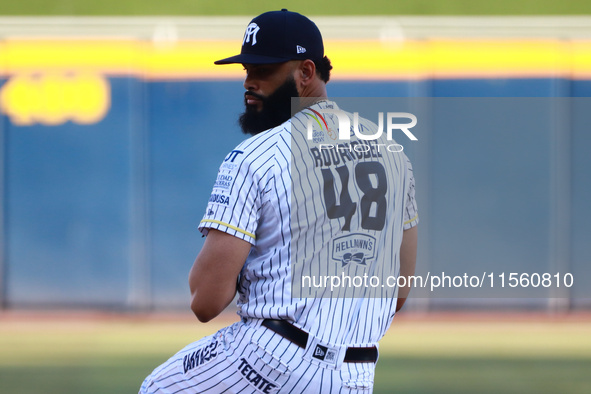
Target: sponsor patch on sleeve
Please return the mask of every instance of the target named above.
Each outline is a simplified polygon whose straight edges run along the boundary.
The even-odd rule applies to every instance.
[[[234,177],[234,175],[230,173],[218,173],[218,175],[215,183],[214,184],[214,189],[230,190],[231,187],[233,183]]]
[[[231,205],[230,204],[230,196],[228,196],[222,193],[215,193],[215,192],[211,194],[209,201],[209,203],[227,206]]]

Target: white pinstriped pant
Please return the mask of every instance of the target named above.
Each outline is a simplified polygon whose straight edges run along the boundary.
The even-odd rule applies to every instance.
[[[323,393],[372,393],[375,363],[343,363],[337,370],[304,360],[305,350],[261,325],[261,320],[251,320],[246,322],[241,321],[187,346],[156,369],[146,378],[140,389],[139,394],[156,393],[162,394],[183,393],[210,393],[214,394],[229,393]]]

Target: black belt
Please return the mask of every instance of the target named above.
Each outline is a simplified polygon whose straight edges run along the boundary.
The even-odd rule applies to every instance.
[[[279,320],[265,319],[261,324],[302,348],[306,348],[309,334],[288,322],[284,320]],[[373,346],[371,347],[348,347],[345,353],[344,362],[371,362],[375,363],[377,361],[378,353],[377,347]]]

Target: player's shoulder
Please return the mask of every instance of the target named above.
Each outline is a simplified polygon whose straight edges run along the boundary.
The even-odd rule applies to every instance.
[[[340,128],[343,120],[351,127],[351,137],[355,137],[353,130],[354,126],[363,134],[375,134],[379,126],[372,121],[359,115],[357,112],[351,112],[339,107],[337,103],[329,99],[323,99],[297,113],[293,118],[293,126],[300,133],[292,133],[295,135],[307,135],[312,131],[313,135],[312,139],[316,142],[335,142],[339,137]]]
[[[272,146],[276,145],[281,140],[289,139],[290,123],[291,119],[283,123],[275,127],[274,127],[250,137],[240,143],[236,148],[245,151],[268,150]]]
[[[318,126],[326,125],[326,120],[327,115],[335,111],[343,112],[334,101],[326,99],[315,102],[311,105],[307,106],[295,114],[291,119],[293,127],[299,128],[300,127],[306,127],[309,120],[315,120],[312,123],[313,126],[320,125]]]
[[[280,125],[250,137],[243,141],[227,154],[221,166],[224,169],[237,169],[241,167],[247,167],[254,163],[260,163],[271,162],[271,158],[279,151],[289,151],[289,134],[290,126],[289,120]]]

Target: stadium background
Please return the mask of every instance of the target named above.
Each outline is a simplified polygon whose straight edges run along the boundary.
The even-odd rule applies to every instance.
[[[202,215],[221,158],[242,139],[235,120],[242,107],[241,67],[213,67],[212,61],[236,52],[248,17],[198,16],[227,13],[203,6],[190,17],[0,17],[1,244],[0,281],[1,320],[0,387],[2,392],[35,392],[41,388],[25,378],[32,367],[49,392],[131,392],[148,370],[176,349],[209,329],[184,320],[187,308],[187,272],[203,241],[195,228]],[[549,110],[568,122],[511,134],[449,128],[445,133],[419,136],[419,143],[408,148],[415,167],[421,216],[419,268],[435,272],[496,263],[505,271],[517,266],[521,272],[572,272],[576,283],[568,292],[528,298],[436,299],[414,298],[383,348],[376,392],[391,392],[395,383],[406,392],[508,392],[541,391],[586,392],[591,386],[587,372],[591,363],[590,323],[588,318],[591,250],[591,194],[587,100],[591,95],[591,17],[387,16],[378,11],[395,12],[388,3],[370,3],[366,6],[335,12],[305,4],[289,8],[313,16],[326,38],[326,51],[335,66],[328,93],[334,97],[525,97],[548,98]],[[5,15],[118,14],[114,12],[56,1],[54,8],[14,11],[5,3],[0,9]],[[513,14],[507,8],[485,9],[450,1],[446,8],[419,2],[412,14]],[[171,9],[120,7],[122,14],[184,14],[177,2]],[[562,2],[556,12],[584,14],[584,3]],[[261,4],[251,10],[239,5],[231,14],[253,15],[278,6]],[[529,14],[526,1],[514,6],[514,14]],[[552,14],[552,6],[538,4],[540,14]],[[160,313],[179,312],[172,323]]]

